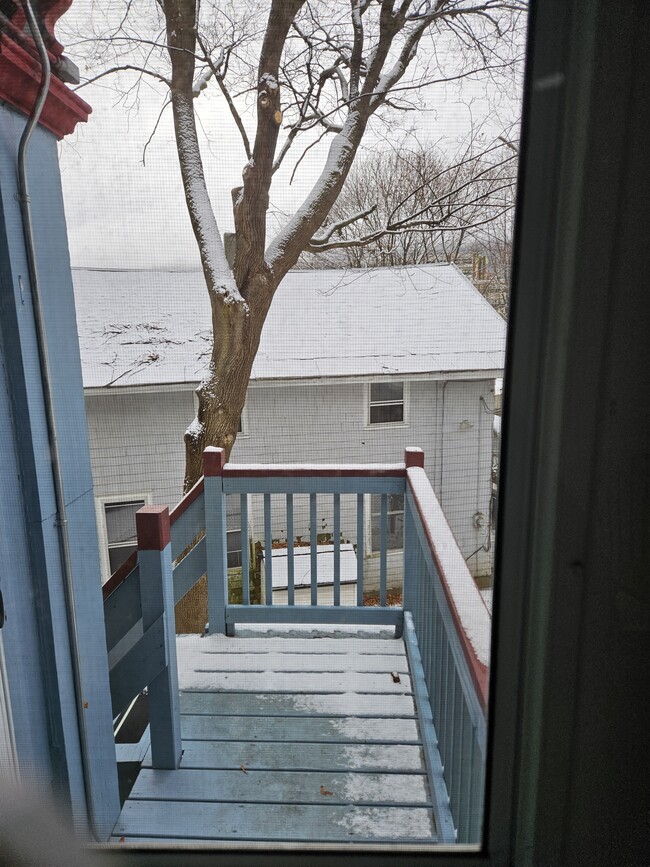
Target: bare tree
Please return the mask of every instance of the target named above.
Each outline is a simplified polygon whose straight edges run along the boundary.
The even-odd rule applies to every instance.
[[[198,415],[185,434],[186,458],[185,489],[201,475],[201,455],[207,444],[232,449],[262,328],[277,288],[305,250],[325,250],[345,241],[348,247],[365,244],[364,209],[322,229],[336,204],[372,118],[413,108],[413,99],[428,85],[480,75],[497,77],[509,74],[518,59],[518,40],[526,0],[270,0],[265,22],[254,3],[200,3],[195,0],[155,0],[148,13],[151,38],[142,38],[142,10],[125,1],[117,24],[91,35],[104,67],[89,82],[120,70],[132,71],[135,80],[122,94],[126,104],[136,105],[144,81],[167,88],[163,111],[168,104],[173,112],[176,146],[188,212],[199,252],[212,312],[213,341],[209,372],[198,389]],[[208,196],[194,104],[201,91],[215,83],[224,97],[241,137],[247,160],[242,171],[242,184],[231,193],[237,245],[232,269],[228,266],[221,234]],[[330,138],[329,151],[319,179],[296,211],[270,241],[267,237],[267,215],[273,177],[304,135],[309,149],[318,138]],[[432,207],[424,214],[415,197],[401,203],[398,228],[417,230],[419,222],[431,219]],[[248,136],[247,111],[255,113],[254,134]],[[454,215],[441,198],[437,205],[453,220]],[[333,237],[344,229],[345,239]]]
[[[485,146],[481,136],[471,135],[466,143],[451,157],[436,146],[419,140],[378,148],[357,159],[331,212],[321,238],[313,239],[302,259],[306,267],[348,267],[355,268],[410,265],[437,262],[455,262],[473,250],[489,257],[498,253],[499,275],[508,280],[501,253],[496,246],[497,237],[502,239],[513,209],[517,159],[510,143],[497,139]],[[350,218],[361,213],[365,215],[359,222],[349,223]]]

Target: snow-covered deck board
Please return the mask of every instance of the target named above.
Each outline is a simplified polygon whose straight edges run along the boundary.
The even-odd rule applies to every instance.
[[[181,727],[184,751],[179,771],[152,770],[149,753],[114,829],[114,841],[244,841],[437,842],[436,823],[413,697],[405,644],[379,631],[366,637],[319,637],[316,631],[287,639],[246,632],[249,637],[185,636],[178,638],[179,682],[181,689]]]

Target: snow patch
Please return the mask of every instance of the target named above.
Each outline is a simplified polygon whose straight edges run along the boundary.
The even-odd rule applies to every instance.
[[[432,819],[429,814],[429,810],[417,808],[356,807],[352,806],[340,820],[340,825],[347,830],[349,836],[368,838],[384,838],[405,839],[410,838],[431,839],[433,835]]]

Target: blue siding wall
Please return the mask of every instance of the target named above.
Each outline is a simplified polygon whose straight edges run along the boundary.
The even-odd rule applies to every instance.
[[[86,809],[65,594],[60,558],[53,483],[30,288],[16,184],[16,152],[24,121],[17,113],[5,107],[0,108],[0,291],[3,376],[0,380],[1,433],[0,456],[4,491],[1,518],[0,573],[8,618],[3,634],[20,765],[32,783],[43,783],[71,803],[77,829],[85,829]],[[30,146],[30,195],[53,385],[71,547],[75,603],[80,645],[80,665],[91,759],[87,783],[95,808],[95,824],[100,836],[108,836],[119,811],[104,636],[96,530],[71,277],[55,137],[38,128]]]

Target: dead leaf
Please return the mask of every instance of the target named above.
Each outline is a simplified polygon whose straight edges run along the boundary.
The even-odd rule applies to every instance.
[[[333,796],[334,792],[327,790],[322,784],[320,787],[320,794],[324,796]]]
[[[249,773],[248,772],[248,770],[244,764],[241,764],[240,766],[240,770],[245,774]]]
[[[125,843],[125,837],[123,836],[122,835],[119,839],[119,843]]]
[[[394,683],[400,683],[401,681],[399,674],[396,672],[391,672],[391,676]]]

